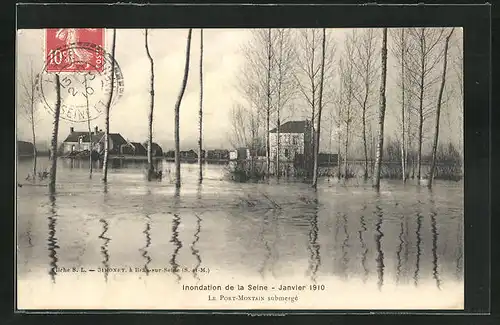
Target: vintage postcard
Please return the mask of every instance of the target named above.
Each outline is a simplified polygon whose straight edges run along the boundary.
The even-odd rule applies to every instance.
[[[17,33],[17,141],[16,186],[17,305],[20,310],[43,309],[223,310],[289,310],[464,309],[464,257],[463,28],[413,27],[404,28],[119,29],[91,28],[18,29]]]

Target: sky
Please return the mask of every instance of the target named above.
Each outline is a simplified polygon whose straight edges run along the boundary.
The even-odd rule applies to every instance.
[[[252,31],[241,29],[204,29],[204,135],[204,145],[206,149],[225,148],[231,147],[228,138],[231,131],[230,111],[234,104],[242,99],[237,86],[238,76],[245,61],[241,49],[250,39]],[[123,137],[131,141],[143,142],[147,139],[149,100],[149,63],[144,44],[144,30],[136,29],[117,29],[115,58],[123,74],[124,86],[123,96],[112,106],[110,114],[110,133],[121,133]],[[166,150],[174,147],[174,108],[181,86],[184,69],[187,33],[187,29],[155,29],[149,31],[149,48],[155,64],[155,99],[153,133],[154,141],[159,143]],[[196,147],[198,130],[199,90],[200,31],[195,29],[192,36],[189,75],[186,89],[180,109],[180,130],[181,148],[185,150]],[[31,63],[36,72],[42,71],[44,64],[44,30],[19,30],[17,36],[17,84],[28,72]],[[37,144],[42,147],[49,146],[52,130],[53,116],[40,102],[36,124]],[[31,141],[31,128],[18,107],[17,122],[17,136],[19,140]],[[87,122],[76,123],[60,120],[58,139],[60,143],[68,135],[70,126],[82,131],[87,130]],[[456,113],[451,110],[451,116],[442,132],[442,137],[457,141],[456,136],[459,126],[454,122]],[[389,72],[387,88],[387,102],[388,110],[394,109],[397,101],[391,89],[395,87],[394,78]],[[347,30],[334,30],[334,34],[337,39],[337,51],[341,50],[343,35]],[[92,121],[92,127],[97,126],[104,130],[104,115]],[[395,128],[396,121],[389,115],[385,127],[390,130]],[[106,50],[110,51],[111,30],[106,30]],[[392,63],[388,62],[389,70]]]

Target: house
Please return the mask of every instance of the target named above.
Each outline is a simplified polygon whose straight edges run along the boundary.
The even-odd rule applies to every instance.
[[[309,120],[304,120],[300,121],[289,121],[279,126],[279,154],[278,151],[278,128],[272,129],[269,133],[270,150],[271,160],[275,161],[278,155],[281,161],[294,161],[296,155],[304,155],[304,157],[312,157],[312,128]]]
[[[180,155],[181,159],[188,159],[190,160],[199,158],[198,157],[198,153],[193,150],[192,149],[188,151],[180,151]]]
[[[34,151],[34,146],[31,142],[21,141],[17,141],[17,153],[19,157],[33,157]]]
[[[250,159],[251,155],[250,154],[250,149],[246,148],[239,148],[235,150],[229,152],[229,159],[232,160],[245,160]]]
[[[96,126],[93,132],[89,133],[88,131],[75,131],[73,127],[70,127],[70,133],[63,142],[62,147],[62,154],[68,154],[87,150],[91,151],[92,150],[100,153],[104,153],[105,141],[105,133]],[[109,133],[109,147],[108,149],[110,154],[122,154],[122,147],[129,145],[129,142],[124,139],[119,133]]]
[[[152,156],[155,157],[159,157],[163,156],[163,151],[161,147],[156,143],[153,142],[151,148],[152,152]],[[147,153],[148,144],[146,141],[143,145]]]
[[[206,156],[205,156],[207,160],[228,160],[229,158],[229,151],[227,150],[216,149],[214,150],[209,150],[206,152]]]
[[[68,135],[62,144],[62,154],[68,154],[74,152],[78,152],[91,149],[94,150],[99,151],[99,147],[98,143],[105,134],[96,126],[89,136],[89,131],[75,131],[73,127],[70,127],[70,131]]]
[[[138,142],[129,142],[126,144],[122,145],[122,154],[132,155],[139,156],[146,156],[147,154],[147,150],[144,146],[144,145]]]
[[[109,154],[123,154],[123,148],[129,145],[128,141],[124,139],[122,135],[118,133],[110,133],[109,136],[109,146],[108,150]],[[99,139],[98,144],[98,148],[99,148],[98,152],[100,153],[104,152],[105,137],[104,135]]]

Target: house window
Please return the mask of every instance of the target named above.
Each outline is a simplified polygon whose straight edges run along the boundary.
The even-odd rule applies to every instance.
[[[287,148],[285,148],[284,153],[285,157],[287,157],[288,159],[289,155],[289,149]]]
[[[297,145],[298,143],[298,136],[294,135],[292,141],[293,145]]]

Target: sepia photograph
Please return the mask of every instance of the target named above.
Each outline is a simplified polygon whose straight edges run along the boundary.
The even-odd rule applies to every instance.
[[[365,28],[61,28],[17,29],[16,42],[16,269],[17,308],[24,310],[105,309],[166,310],[297,310],[464,309],[464,127],[463,28],[414,26]]]

